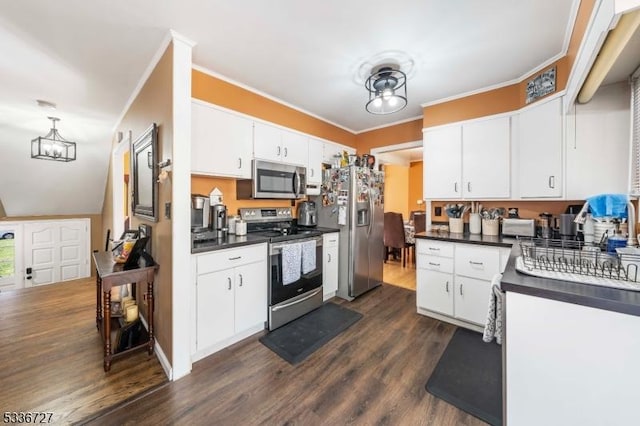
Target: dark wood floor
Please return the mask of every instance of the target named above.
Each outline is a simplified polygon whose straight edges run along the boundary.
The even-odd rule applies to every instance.
[[[386,284],[350,303],[336,299],[339,303],[364,314],[364,318],[296,366],[292,366],[265,347],[254,336],[194,364],[192,374],[94,419],[90,424],[193,424],[250,425],[267,424],[332,425],[347,424],[370,425],[481,425],[485,423],[426,393],[424,386],[454,331],[454,326],[415,314],[415,292]]]
[[[168,382],[164,372],[155,356],[148,356],[145,351],[134,354],[130,358],[115,360],[109,373],[103,372],[102,351],[102,341],[95,325],[95,279],[54,284],[41,287],[0,293],[0,406],[3,411],[25,411],[52,412],[55,425],[82,422],[117,404],[121,404],[134,396]]]

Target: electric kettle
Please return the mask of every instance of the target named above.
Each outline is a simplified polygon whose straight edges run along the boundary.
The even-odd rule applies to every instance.
[[[312,227],[317,225],[317,218],[316,203],[312,201],[303,201],[298,206],[298,225],[303,226]]]

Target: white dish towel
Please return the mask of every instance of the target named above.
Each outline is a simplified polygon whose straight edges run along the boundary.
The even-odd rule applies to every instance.
[[[314,240],[302,242],[302,274],[307,274],[311,272],[316,269],[316,241]]]
[[[282,248],[282,277],[283,285],[287,285],[299,281],[301,274],[302,244],[298,243],[293,243],[291,244],[285,244]]]
[[[496,343],[501,344],[502,342],[503,326],[502,321],[503,299],[504,294],[501,289],[500,283],[501,285],[502,274],[495,274],[492,279],[489,300],[488,312],[484,330],[483,339],[484,342],[491,342],[495,336]]]

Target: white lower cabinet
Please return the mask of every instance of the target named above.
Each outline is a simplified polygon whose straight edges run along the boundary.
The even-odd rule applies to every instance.
[[[267,288],[268,284],[267,255],[267,247],[265,243],[252,246],[222,250],[196,255],[195,269],[196,279],[195,303],[196,309],[195,318],[196,324],[194,360],[204,357],[264,328],[267,317]]]
[[[455,243],[418,239],[416,243],[417,260],[416,285],[417,312],[477,330],[484,326],[486,318],[492,278],[495,274],[504,270],[505,260],[509,250],[505,248],[462,243]]]
[[[323,300],[328,300],[336,294],[338,288],[339,270],[338,268],[339,256],[338,252],[339,248],[339,233],[332,233],[328,234],[323,234]]]

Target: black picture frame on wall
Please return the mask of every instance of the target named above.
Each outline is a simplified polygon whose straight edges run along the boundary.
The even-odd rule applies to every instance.
[[[154,122],[150,127],[143,132],[131,145],[132,191],[132,209],[133,215],[153,222],[157,222],[158,200],[158,189],[157,185],[158,175],[158,126]]]

